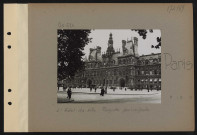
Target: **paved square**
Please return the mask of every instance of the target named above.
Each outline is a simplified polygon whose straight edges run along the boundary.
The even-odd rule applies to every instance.
[[[95,91],[93,88],[91,92],[90,89],[86,88],[73,88],[72,91],[72,96],[70,101],[67,97],[67,91],[58,91],[57,94],[58,103],[123,103],[127,102],[138,103],[161,103],[161,91],[153,90],[148,92],[148,90],[144,89],[141,91],[132,91],[128,89],[126,91],[124,90],[116,89],[114,92],[112,89],[108,89],[106,94],[103,96],[100,95],[101,89],[97,89],[95,93]]]

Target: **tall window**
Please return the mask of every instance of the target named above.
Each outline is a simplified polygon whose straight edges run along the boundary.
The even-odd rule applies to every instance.
[[[144,71],[141,71],[142,75],[144,75]]]
[[[152,75],[152,71],[150,71],[150,75]]]
[[[138,69],[137,74],[140,75],[140,71]]]
[[[156,75],[157,74],[157,70],[154,70],[154,74]]]

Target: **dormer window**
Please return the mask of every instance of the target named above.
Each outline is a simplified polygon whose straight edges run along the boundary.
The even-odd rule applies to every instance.
[[[149,63],[148,59],[147,61],[146,59],[145,64],[148,65]]]

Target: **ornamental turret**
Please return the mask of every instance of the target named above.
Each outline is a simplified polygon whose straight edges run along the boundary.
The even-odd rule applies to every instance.
[[[110,55],[112,55],[115,51],[113,47],[113,41],[112,34],[111,32],[109,36],[108,45],[107,52],[106,53]]]

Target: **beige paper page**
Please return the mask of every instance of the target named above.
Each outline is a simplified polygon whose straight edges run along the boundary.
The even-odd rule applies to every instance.
[[[28,132],[28,4],[4,4],[4,132]],[[11,35],[7,35],[7,32],[11,32]],[[11,89],[11,92],[8,92],[8,89]],[[8,45],[12,46],[8,49]],[[8,104],[10,101],[11,105]]]
[[[192,4],[30,4],[29,7],[29,131],[117,131],[190,131],[194,130],[194,98],[193,43],[193,15]],[[161,104],[143,104],[121,103],[97,104],[57,104],[56,88],[57,76],[57,29],[61,28],[57,25],[61,23],[65,26],[61,29],[160,29],[162,37],[162,91]],[[189,67],[180,64],[176,69],[174,65],[165,67],[170,62],[165,59],[165,53],[171,54],[173,62],[184,61],[188,62]],[[183,10],[170,10],[170,6],[184,6]],[[114,109],[116,108],[121,111],[113,112],[105,112],[103,108]],[[124,113],[122,111],[126,108],[132,108],[132,111]],[[134,111],[140,108],[145,111]],[[68,112],[68,109],[79,111]],[[79,112],[80,109],[87,110],[84,112]],[[92,108],[96,111],[86,111]]]

